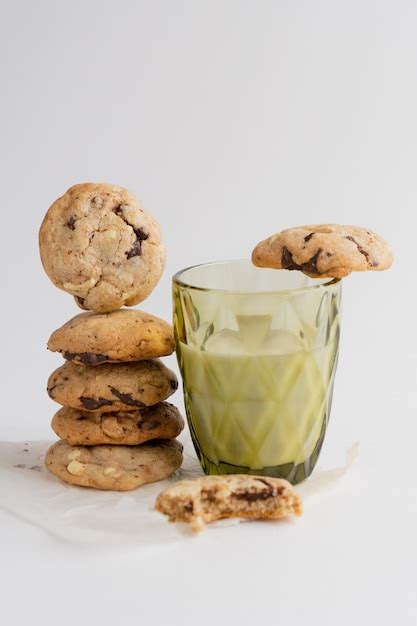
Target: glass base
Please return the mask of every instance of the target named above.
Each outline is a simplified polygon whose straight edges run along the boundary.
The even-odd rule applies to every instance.
[[[191,435],[195,450],[204,473],[208,475],[241,474],[267,476],[286,479],[293,485],[300,483],[310,476],[317,462],[323,443],[326,429],[327,419],[326,419],[319,438],[311,455],[303,462],[298,464],[290,463],[253,469],[243,466],[239,466],[220,461],[218,464],[214,463],[203,454],[191,429]]]

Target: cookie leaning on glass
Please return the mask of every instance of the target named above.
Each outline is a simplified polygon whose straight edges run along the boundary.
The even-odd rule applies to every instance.
[[[252,262],[257,267],[277,269],[298,270],[313,278],[323,278],[327,277],[342,278],[354,271],[381,271],[389,268],[392,263],[392,252],[388,242],[377,234],[368,229],[360,227],[329,224],[322,224],[289,228],[271,236],[257,244],[252,253]]]

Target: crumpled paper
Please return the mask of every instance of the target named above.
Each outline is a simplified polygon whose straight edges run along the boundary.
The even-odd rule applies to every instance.
[[[164,516],[153,510],[157,495],[174,481],[181,479],[201,476],[202,472],[191,443],[188,439],[184,448],[184,462],[181,468],[167,480],[143,486],[131,492],[107,492],[66,485],[49,473],[44,466],[44,455],[51,441],[25,442],[0,442],[0,508],[40,528],[59,539],[78,544],[94,544],[117,545],[128,543],[138,546],[151,547],[188,540],[192,533],[186,524],[169,524]],[[349,470],[358,453],[358,444],[354,444],[347,452],[344,464],[334,469],[316,469],[311,477],[296,488],[304,502],[317,494],[326,492]],[[209,526],[205,532],[241,523],[241,520],[223,520]]]

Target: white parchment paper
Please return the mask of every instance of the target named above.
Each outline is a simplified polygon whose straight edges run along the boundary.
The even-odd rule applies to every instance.
[[[192,533],[186,525],[168,523],[165,517],[153,510],[156,496],[173,481],[203,475],[190,441],[185,441],[183,466],[170,479],[145,486],[130,492],[106,492],[67,485],[61,482],[46,470],[43,459],[46,451],[52,442],[48,441],[28,442],[0,442],[0,507],[58,538],[70,542],[108,545],[126,543],[149,547],[188,540]],[[357,456],[358,444],[354,444],[346,453],[346,460],[340,467],[331,469],[316,469],[311,477],[296,488],[304,501],[328,490],[346,473]],[[240,523],[238,520],[227,520],[210,525],[205,532]]]

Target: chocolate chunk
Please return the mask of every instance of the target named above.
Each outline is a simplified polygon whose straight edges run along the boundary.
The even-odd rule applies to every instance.
[[[313,232],[311,233],[304,238],[304,242],[308,242],[313,236],[315,233]]]
[[[89,352],[76,353],[66,352],[62,352],[62,356],[67,360],[80,362],[83,364],[91,365],[95,365],[109,361],[108,360],[108,356],[101,354],[87,353]]]
[[[132,395],[128,393],[123,393],[119,391],[115,388],[114,387],[110,387],[110,389],[113,395],[114,395],[125,404],[126,404],[130,406],[141,407],[145,406],[144,403],[133,399]]]
[[[275,496],[276,492],[274,488],[270,486],[269,488],[262,491],[239,491],[234,493],[233,497],[239,500],[244,500],[249,502],[253,502],[261,500],[265,500]]]
[[[317,253],[310,258],[307,262],[300,264],[295,263],[292,253],[284,246],[282,250],[281,264],[283,269],[292,270],[298,270],[306,273],[315,275],[319,274],[317,266],[317,261],[322,251],[321,247],[317,252]]]
[[[148,239],[150,233],[146,233],[142,228],[135,228],[124,218],[123,213],[123,205],[118,205],[113,208],[113,212],[117,215],[128,225],[132,228],[135,234],[136,239],[131,249],[126,253],[127,259],[129,259],[136,256],[140,256],[142,251],[141,248],[141,242]]]
[[[262,491],[236,491],[232,496],[240,500],[245,500],[249,502],[252,502],[260,500],[264,500],[268,499],[277,495],[277,491],[275,487],[270,484],[266,479],[260,478],[256,478],[257,482],[261,483],[267,487],[267,489],[262,489]]]
[[[321,254],[322,250],[323,249],[319,249],[316,254],[312,257],[306,262],[301,265],[302,271],[306,271],[310,274],[318,274],[317,262],[320,254]]]
[[[367,263],[373,265],[371,266],[376,266],[379,264],[374,265],[370,260],[370,256],[368,252],[359,244],[353,236],[346,236],[346,239],[353,242],[356,246],[359,252],[364,256],[365,256]]]
[[[136,240],[133,245],[131,249],[126,253],[127,259],[129,259],[136,256],[140,256],[142,252],[141,245],[142,241],[147,240],[150,235],[140,228],[134,230],[136,236]]]
[[[75,224],[77,220],[72,216],[71,216],[67,222],[66,224],[71,230],[75,230]]]
[[[103,406],[113,405],[113,401],[108,400],[104,398],[99,398],[97,399],[89,397],[81,396],[79,399],[85,409],[90,410],[96,410]]]

